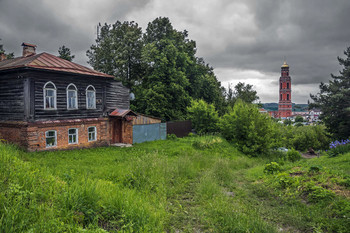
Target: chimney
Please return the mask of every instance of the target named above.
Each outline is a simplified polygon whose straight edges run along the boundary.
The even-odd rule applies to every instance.
[[[7,58],[7,57],[4,53],[0,53],[0,61],[6,60]]]
[[[36,47],[38,46],[31,44],[22,42],[24,43],[22,43],[23,49],[23,51],[22,56],[25,57],[31,56],[36,54]]]

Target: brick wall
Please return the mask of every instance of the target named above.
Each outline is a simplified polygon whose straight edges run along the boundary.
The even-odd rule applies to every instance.
[[[8,124],[0,123],[0,139],[4,139],[24,147],[30,151],[43,150],[68,149],[102,146],[109,145],[110,143],[110,135],[109,122],[107,118],[95,118],[91,119],[64,120],[58,121],[51,121],[28,123],[17,123]],[[47,148],[46,141],[45,131],[55,130],[57,135],[56,139],[57,141],[56,146]],[[69,144],[68,139],[68,130],[73,128],[77,129],[78,133],[78,140],[77,144]],[[88,127],[96,127],[96,141],[88,141]]]
[[[1,122],[0,125],[0,139],[6,140],[6,141],[14,143],[23,147],[26,147],[27,145],[26,134],[27,136],[26,129],[26,125],[28,125],[24,122]]]

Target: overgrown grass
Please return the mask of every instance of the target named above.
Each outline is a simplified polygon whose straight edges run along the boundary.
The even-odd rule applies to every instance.
[[[66,151],[58,151],[26,153],[13,146],[0,144],[0,232],[21,232],[25,231],[38,232],[104,232],[256,232],[299,231],[323,230],[328,231],[341,231],[348,226],[350,216],[343,207],[349,205],[349,198],[331,188],[338,187],[347,194],[349,190],[348,182],[350,153],[334,158],[323,157],[281,164],[281,171],[271,174],[264,174],[265,164],[274,161],[277,157],[250,158],[242,154],[225,140],[218,136],[203,136],[135,144],[132,148],[117,148],[113,147]],[[283,176],[288,184],[288,178],[296,179],[306,188],[300,191],[297,184],[282,188],[280,180]],[[316,185],[334,193],[328,198],[326,193],[315,189]],[[289,175],[291,171],[302,171],[305,177]],[[321,167],[319,171],[310,173],[310,167]],[[309,187],[308,195],[314,192],[316,197],[306,196],[304,191]],[[333,212],[324,213],[324,208],[332,208]],[[334,184],[323,188],[319,183]],[[308,186],[312,179],[314,186]],[[325,197],[319,200],[318,194]]]

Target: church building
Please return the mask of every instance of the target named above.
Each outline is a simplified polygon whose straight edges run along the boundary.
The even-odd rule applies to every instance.
[[[282,119],[287,118],[292,116],[292,111],[291,90],[291,78],[289,75],[289,66],[285,61],[284,63],[281,67],[281,76],[279,80],[279,97],[278,112],[277,116]]]

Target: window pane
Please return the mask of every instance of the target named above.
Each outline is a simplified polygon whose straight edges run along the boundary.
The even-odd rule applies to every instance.
[[[47,131],[46,134],[47,137],[54,137],[55,135],[55,131]]]
[[[46,90],[46,96],[54,96],[54,90]]]
[[[69,134],[75,134],[76,133],[76,129],[69,129]]]
[[[46,146],[49,147],[56,146],[56,132],[54,131],[47,131],[46,134]]]
[[[93,127],[91,127],[89,128],[88,129],[89,132],[94,132],[95,130],[95,128]]]
[[[68,91],[68,108],[77,108],[76,103],[77,98],[77,94],[76,91]]]
[[[93,91],[88,91],[87,94],[87,108],[95,108],[95,92]]]

